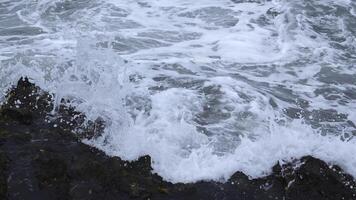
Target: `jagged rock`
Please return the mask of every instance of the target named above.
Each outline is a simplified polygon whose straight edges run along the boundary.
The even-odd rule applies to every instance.
[[[65,105],[65,100],[57,109],[56,114],[50,114],[54,107],[51,95],[41,90],[26,79],[21,79],[16,87],[11,90],[8,94],[6,103],[0,108],[0,199],[35,199],[72,199],[79,200],[116,199],[191,200],[218,200],[222,199],[231,200],[266,200],[270,199],[301,200],[334,200],[338,199],[351,200],[356,199],[356,185],[352,176],[345,174],[338,166],[329,166],[324,162],[315,158],[308,156],[287,164],[276,164],[271,175],[257,179],[251,179],[241,172],[237,172],[225,183],[206,181],[188,184],[173,184],[165,181],[156,174],[152,173],[150,156],[144,156],[133,162],[124,161],[117,157],[109,157],[99,150],[86,145],[80,142],[83,137],[90,138],[97,136],[103,130],[105,123],[100,119],[95,122],[86,123],[85,116],[75,111],[75,109]]]

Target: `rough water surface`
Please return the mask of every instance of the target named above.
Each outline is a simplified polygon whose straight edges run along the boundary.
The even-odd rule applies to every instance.
[[[5,93],[21,76],[28,76],[40,87],[54,94],[55,106],[64,98],[93,121],[99,117],[105,122],[106,127],[103,135],[84,142],[125,160],[134,160],[144,155],[151,155],[153,170],[167,180],[173,182],[192,182],[202,180],[227,181],[235,171],[241,171],[254,178],[268,175],[277,161],[288,161],[308,155],[339,165],[356,178],[356,113],[356,2],[351,0],[325,0],[321,1],[293,0],[146,0],[0,0],[0,98],[3,102]],[[56,113],[59,108],[54,108],[51,112]]]

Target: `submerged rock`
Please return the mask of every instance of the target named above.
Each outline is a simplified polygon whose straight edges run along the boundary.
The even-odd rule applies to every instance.
[[[308,156],[287,164],[276,164],[271,175],[257,179],[251,179],[241,172],[237,172],[225,183],[206,181],[188,184],[173,184],[165,181],[159,176],[151,171],[151,160],[149,156],[144,156],[133,162],[124,161],[117,157],[109,157],[99,150],[86,145],[80,142],[82,138],[88,138],[97,137],[103,129],[105,123],[100,119],[94,122],[87,122],[83,114],[76,112],[74,108],[65,105],[65,100],[53,113],[54,107],[51,95],[43,91],[25,79],[21,79],[16,87],[9,91],[6,102],[2,106],[0,110],[0,199],[35,199],[73,199],[77,200],[100,199],[128,199],[211,200],[215,199],[238,200],[265,200],[270,199],[301,200],[337,199],[352,200],[356,199],[356,185],[352,176],[345,174],[338,166],[330,166],[318,159]]]

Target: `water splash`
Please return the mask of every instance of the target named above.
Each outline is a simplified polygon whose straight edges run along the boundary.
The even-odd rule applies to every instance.
[[[350,1],[326,1],[321,2],[276,0],[272,1],[219,1],[201,0],[192,2],[184,0],[128,1],[115,0],[105,1],[83,0],[76,1],[62,0],[53,1],[45,0],[33,1],[19,0],[0,3],[0,28],[0,88],[3,94],[21,76],[27,75],[41,87],[55,94],[56,104],[63,98],[67,99],[90,119],[103,118],[107,126],[102,137],[85,142],[103,150],[108,154],[130,160],[146,154],[152,157],[154,171],[173,182],[190,182],[205,179],[223,180],[239,169],[254,178],[268,174],[275,162],[310,155],[341,166],[356,177],[356,162],[353,156],[356,151],[354,137],[356,129],[356,73],[354,64],[355,20],[355,4]]]

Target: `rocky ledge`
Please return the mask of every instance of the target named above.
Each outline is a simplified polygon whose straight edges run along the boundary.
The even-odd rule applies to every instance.
[[[59,199],[78,199],[89,200],[106,199],[121,200],[128,199],[211,200],[266,200],[270,199],[277,200],[356,200],[356,184],[353,177],[344,173],[339,166],[331,166],[320,160],[309,156],[301,158],[294,163],[282,164],[276,163],[272,174],[263,178],[251,179],[241,172],[237,172],[225,183],[203,181],[190,184],[173,184],[165,181],[158,175],[151,172],[151,161],[149,156],[144,156],[134,162],[124,161],[117,157],[110,157],[101,151],[81,143],[81,138],[96,137],[103,129],[104,123],[100,120],[89,122],[84,127],[85,116],[63,102],[53,113],[53,101],[50,94],[44,92],[26,79],[21,79],[16,86],[8,92],[5,103],[1,106],[0,113],[0,199],[20,200]]]

